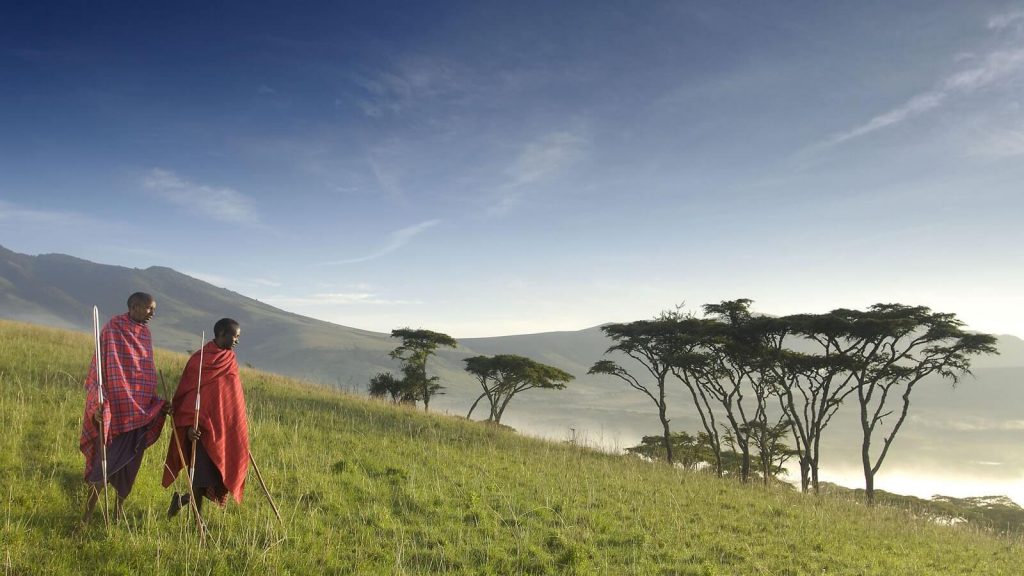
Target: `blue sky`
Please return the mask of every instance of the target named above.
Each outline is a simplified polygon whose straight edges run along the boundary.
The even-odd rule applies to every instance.
[[[812,312],[896,301],[957,313],[972,329],[1024,335],[1024,2],[784,2],[408,2],[292,4],[253,1],[242,3],[16,3],[0,20],[0,245],[29,254],[56,252],[129,267],[168,266],[297,313],[380,332],[401,326],[427,327],[461,337],[563,330],[650,317],[667,308],[745,297],[766,313]]]

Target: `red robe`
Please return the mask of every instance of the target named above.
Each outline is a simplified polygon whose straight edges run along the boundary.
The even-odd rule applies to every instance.
[[[225,485],[237,503],[241,502],[249,464],[248,455],[249,444],[246,408],[235,351],[219,348],[213,340],[202,348],[202,362],[199,417],[200,441],[221,475]],[[196,352],[191,357],[185,367],[172,403],[174,424],[179,430],[178,436],[187,459],[190,452],[190,442],[181,431],[195,424],[195,402],[200,353]],[[175,479],[179,471],[188,464],[181,463],[172,436],[165,465],[162,485],[167,488]]]
[[[150,329],[144,324],[133,321],[127,313],[111,317],[100,333],[105,408],[103,422],[106,445],[111,445],[114,437],[146,426],[146,447],[156,442],[164,425],[163,402],[157,394],[157,373],[153,358],[153,350]],[[85,478],[89,477],[95,458],[94,454],[99,430],[94,421],[94,416],[99,407],[96,367],[96,360],[94,356],[85,384],[87,394],[80,437],[80,451],[85,455]]]

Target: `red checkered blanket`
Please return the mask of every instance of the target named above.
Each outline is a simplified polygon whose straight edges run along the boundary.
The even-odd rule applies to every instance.
[[[146,446],[152,445],[159,437],[164,421],[162,409],[164,402],[157,394],[157,375],[153,358],[152,342],[149,328],[144,324],[134,322],[127,313],[111,318],[100,332],[105,410],[103,420],[106,444],[110,444],[115,436],[142,427],[147,427]],[[93,464],[96,441],[99,431],[93,419],[99,407],[96,371],[96,358],[93,357],[85,384],[87,391],[80,442],[80,449],[85,457],[85,477],[89,475]]]

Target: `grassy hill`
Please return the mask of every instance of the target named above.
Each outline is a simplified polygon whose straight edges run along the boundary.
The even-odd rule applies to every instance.
[[[420,414],[249,370],[243,372],[250,414],[251,446],[286,519],[278,524],[253,478],[242,505],[206,511],[212,536],[200,546],[184,514],[170,521],[164,517],[169,494],[159,487],[160,464],[166,448],[166,436],[149,451],[127,507],[128,523],[106,529],[98,518],[85,531],[74,531],[85,497],[77,445],[83,394],[81,385],[90,355],[90,339],[82,334],[0,321],[0,476],[4,479],[0,505],[0,571],[4,574],[616,574],[1019,574],[1024,572],[1024,543],[971,528],[942,526],[893,508],[870,509],[843,497],[805,497],[782,488],[762,489],[558,443],[543,442],[457,418]],[[158,350],[157,365],[167,374],[179,374],[185,356]]]
[[[0,318],[89,331],[92,305],[98,304],[104,317],[123,311],[126,295],[135,290],[148,290],[158,298],[158,313],[151,325],[156,346],[180,352],[197,348],[200,331],[209,331],[214,320],[228,315],[241,321],[243,330],[239,361],[260,369],[349,390],[364,390],[371,375],[384,370],[397,371],[397,364],[387,354],[398,342],[386,335],[299,316],[164,267],[138,269],[95,263],[61,254],[24,255],[0,247]],[[1024,430],[1019,429],[1017,409],[1024,400],[1024,340],[1006,335],[999,340],[1001,355],[977,358],[974,378],[968,378],[956,389],[934,379],[917,388],[911,421],[900,434],[878,480],[883,488],[889,476],[910,475],[946,478],[954,461],[958,483],[977,485],[978,494],[1011,491],[1024,472]],[[461,340],[458,350],[442,349],[429,363],[428,370],[446,385],[445,394],[432,401],[432,409],[464,416],[481,389],[463,369],[463,359],[474,354],[517,353],[566,370],[578,378],[566,389],[558,392],[536,391],[516,397],[502,422],[532,435],[560,439],[575,435],[589,443],[621,449],[638,443],[643,435],[658,433],[659,426],[652,403],[614,378],[589,376],[585,373],[611,343],[598,328],[574,331]],[[860,482],[857,474],[843,474],[859,470],[860,429],[853,406],[840,413],[824,438],[823,473],[853,486]],[[680,384],[669,387],[669,414],[675,430],[694,432],[702,429],[688,394]]]

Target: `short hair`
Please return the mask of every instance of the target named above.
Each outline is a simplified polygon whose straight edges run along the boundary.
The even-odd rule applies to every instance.
[[[142,292],[134,292],[129,297],[127,301],[128,308],[132,308],[136,305],[147,305],[155,302],[155,298],[148,293]]]
[[[214,330],[214,336],[217,337],[225,333],[230,330],[234,330],[240,328],[239,324],[236,320],[229,318],[222,318],[215,323]]]

